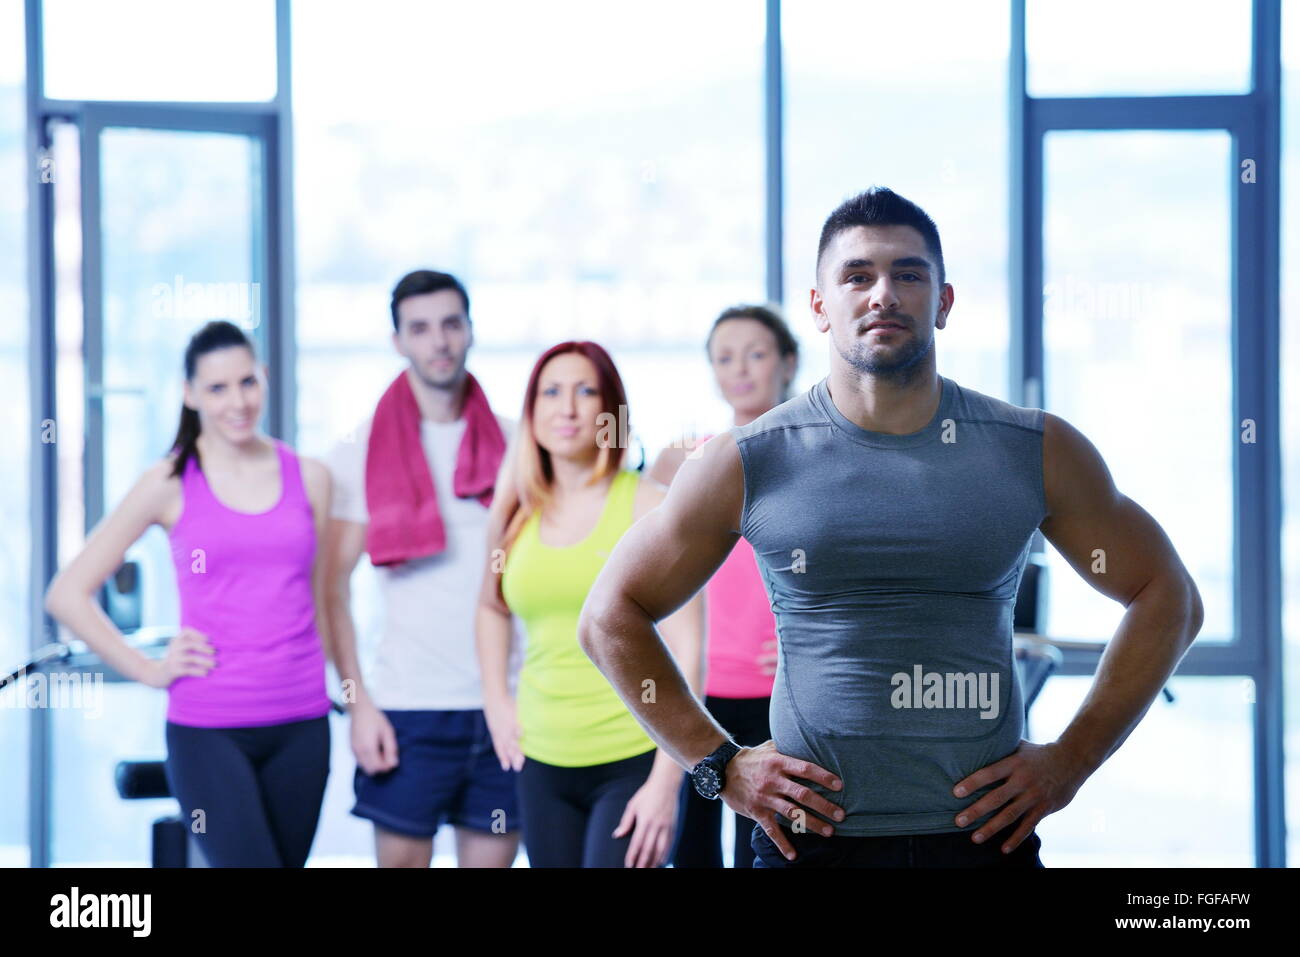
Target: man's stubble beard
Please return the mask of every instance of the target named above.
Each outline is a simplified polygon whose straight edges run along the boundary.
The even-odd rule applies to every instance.
[[[879,359],[874,356],[871,347],[862,339],[855,336],[851,347],[846,349],[837,342],[836,347],[841,357],[859,376],[892,381],[900,385],[906,385],[917,375],[924,360],[934,347],[934,332],[923,342],[911,333],[915,323],[908,325],[909,340],[907,345],[892,357]]]
[[[468,349],[456,367],[449,371],[443,379],[433,379],[426,375],[418,364],[411,364],[412,371],[424,386],[432,389],[445,390],[450,390],[458,385],[465,373]]]

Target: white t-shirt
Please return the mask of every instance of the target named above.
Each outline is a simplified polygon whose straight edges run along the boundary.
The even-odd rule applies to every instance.
[[[374,569],[380,577],[383,603],[383,627],[371,668],[366,669],[366,685],[378,708],[389,710],[455,710],[483,708],[481,679],[475,641],[475,619],[486,555],[487,509],[475,498],[456,497],[453,482],[457,457],[467,421],[462,418],[450,424],[421,420],[421,438],[430,467],[446,539],[446,549],[438,555]],[[369,522],[365,491],[365,463],[372,417],[356,429],[354,440],[338,442],[327,459],[334,482],[332,517],[365,524]],[[514,688],[522,655],[522,629],[512,617],[513,637],[508,683]],[[516,427],[511,420],[496,416],[508,443]]]

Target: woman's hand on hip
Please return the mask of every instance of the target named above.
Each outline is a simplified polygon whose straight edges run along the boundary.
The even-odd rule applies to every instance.
[[[166,689],[178,678],[183,676],[204,677],[215,665],[215,650],[209,643],[206,635],[193,628],[183,626],[179,632],[168,644],[163,658],[153,661],[149,670],[141,680],[149,686]]]

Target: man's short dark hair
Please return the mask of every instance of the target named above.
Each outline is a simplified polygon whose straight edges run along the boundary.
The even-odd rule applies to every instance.
[[[464,305],[464,313],[468,320],[470,309],[468,294],[462,284],[451,274],[430,270],[416,270],[402,277],[393,289],[391,303],[392,319],[395,331],[399,331],[398,305],[402,300],[413,296],[436,292],[447,289],[453,289],[458,292]]]
[[[904,225],[914,227],[923,237],[929,254],[936,260],[940,288],[946,282],[946,273],[939,234],[933,220],[920,207],[886,187],[873,187],[845,201],[829,215],[823,227],[819,243],[816,268],[819,276],[823,256],[833,239],[842,231],[860,226],[883,226]]]

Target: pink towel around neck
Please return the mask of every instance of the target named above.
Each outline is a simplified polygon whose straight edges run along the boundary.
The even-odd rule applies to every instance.
[[[372,421],[366,459],[365,491],[369,516],[366,545],[374,566],[396,565],[407,560],[439,554],[446,548],[446,538],[429,465],[421,438],[421,415],[405,369],[381,396]],[[476,378],[467,372],[466,391],[462,414],[467,425],[459,447],[454,476],[454,493],[459,497],[476,497],[485,507],[491,505],[495,480],[506,446],[504,435]]]

